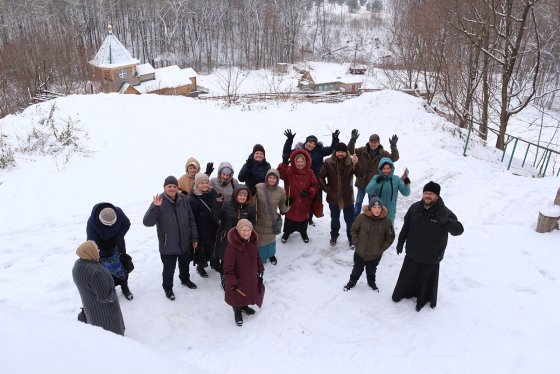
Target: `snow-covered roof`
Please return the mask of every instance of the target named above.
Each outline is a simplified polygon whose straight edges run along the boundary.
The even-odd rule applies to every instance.
[[[334,82],[338,82],[347,84],[362,83],[363,80],[352,75],[342,74],[334,74],[331,72],[327,72],[323,73],[318,71],[312,71],[311,75],[315,84],[321,84]]]
[[[144,75],[154,73],[155,71],[154,67],[149,63],[144,63],[146,64],[141,64],[137,65],[136,70],[138,75]]]
[[[155,79],[143,82],[134,86],[140,93],[146,93],[165,88],[173,88],[193,84],[188,75],[191,74],[188,70],[195,71],[189,68],[181,69],[176,65],[172,66],[156,69],[155,70]]]
[[[190,68],[187,68],[183,69],[186,73],[189,78],[193,78],[198,76],[198,74],[193,70],[195,69]]]
[[[106,37],[94,58],[89,63],[94,66],[102,68],[110,68],[138,64],[140,61],[134,58],[119,40],[110,32]]]

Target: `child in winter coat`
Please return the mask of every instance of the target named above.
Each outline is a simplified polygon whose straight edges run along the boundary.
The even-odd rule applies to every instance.
[[[255,310],[249,307],[250,304],[257,304],[260,308],[264,294],[264,287],[261,287],[263,272],[265,270],[257,249],[258,235],[253,229],[252,223],[246,219],[240,219],[236,226],[228,231],[228,245],[225,252],[224,263],[224,274],[226,282],[225,293],[225,299],[226,303],[233,307],[234,313],[235,321],[238,326],[242,326],[243,322],[242,312],[251,315],[255,313]]]
[[[376,269],[381,259],[383,252],[390,247],[395,238],[395,234],[391,220],[387,216],[387,209],[378,197],[371,197],[368,207],[363,207],[363,213],[358,216],[352,225],[351,229],[352,237],[352,243],[355,247],[354,260],[354,264],[350,279],[344,288],[347,291],[354,287],[359,279],[365,267],[366,271],[368,285],[375,291],[379,291],[376,282]]]

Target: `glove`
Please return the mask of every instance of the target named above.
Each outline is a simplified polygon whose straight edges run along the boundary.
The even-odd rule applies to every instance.
[[[400,176],[401,180],[405,181],[403,180],[408,179],[409,172],[408,168],[405,168],[405,169],[401,177]]]
[[[382,183],[383,179],[383,176],[380,175],[376,177],[376,183],[378,184]]]
[[[337,128],[337,130],[334,130],[336,131],[332,133],[332,141],[338,143],[339,141],[339,136],[340,132]]]
[[[396,134],[394,135],[389,139],[389,144],[390,142],[391,147],[396,147],[397,141],[398,141],[398,137]]]
[[[285,201],[285,205],[288,206],[292,205],[295,200],[296,199],[292,196],[291,196]]]
[[[248,169],[252,169],[254,165],[254,161],[252,153],[246,161],[246,164],[248,168]]]
[[[303,191],[298,195],[302,198],[307,198],[311,195],[310,194],[309,190],[305,190]]]
[[[289,165],[289,155],[287,154],[283,154],[282,157],[283,162],[285,165]]]
[[[398,255],[400,255],[401,254],[403,250],[403,246],[401,245],[397,245],[396,250]]]
[[[290,129],[288,129],[284,131],[284,135],[288,138],[286,139],[292,142],[295,137],[296,133],[292,133]]]
[[[403,180],[404,184],[407,185],[411,183],[410,179],[407,177],[406,176]]]
[[[446,225],[448,222],[449,224],[449,214],[447,210],[441,207],[440,208],[436,210],[435,215],[437,219],[441,224]]]
[[[234,285],[230,287],[231,290],[235,292],[238,288],[237,285]]]
[[[353,129],[351,132],[351,140],[355,140],[354,141],[358,139],[359,135],[359,134],[357,129]]]
[[[210,176],[214,170],[213,165],[212,161],[211,163],[210,161],[208,164],[207,162],[205,174],[208,176]]]

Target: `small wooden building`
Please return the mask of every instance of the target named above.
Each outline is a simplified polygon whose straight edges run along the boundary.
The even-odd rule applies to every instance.
[[[367,70],[367,66],[359,64],[351,64],[349,68],[349,73],[355,75],[363,75],[365,74]]]
[[[298,82],[298,88],[308,91],[308,90],[324,92],[325,91],[336,91],[356,93],[359,91],[363,82],[362,79],[345,76],[334,76],[329,73],[314,72],[312,75],[308,70],[302,74],[302,76]]]

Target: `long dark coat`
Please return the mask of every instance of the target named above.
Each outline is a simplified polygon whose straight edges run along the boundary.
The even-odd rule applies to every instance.
[[[319,186],[316,178],[311,168],[311,159],[309,153],[302,149],[297,149],[290,155],[291,165],[282,163],[277,167],[281,178],[284,182],[284,188],[287,194],[287,198],[293,197],[295,199],[286,215],[287,218],[296,222],[302,222],[308,220],[311,211],[312,203],[318,192]],[[306,162],[305,166],[302,170],[295,168],[295,157],[299,154],[304,155]],[[300,193],[306,190],[311,194],[307,197],[301,197]]]
[[[224,202],[221,206],[218,202],[212,214],[215,220],[219,223],[214,250],[214,257],[222,259],[224,258],[224,252],[227,245],[227,234],[231,228],[235,227],[240,219],[246,218],[254,225],[256,220],[255,206],[251,203],[252,199],[252,196],[247,186],[239,185],[237,189],[235,189],[230,201]],[[243,189],[248,191],[248,196],[247,201],[243,204],[239,204],[236,199],[238,191]]]
[[[399,159],[399,152],[396,146],[391,146],[391,152],[386,152],[380,144],[377,150],[376,154],[373,158],[371,155],[371,148],[368,143],[363,147],[355,148],[355,140],[351,140],[348,144],[348,152],[351,154],[356,154],[358,158],[358,163],[363,171],[363,178],[356,178],[355,186],[364,190],[373,176],[377,174],[380,160],[384,157],[388,157],[395,162]]]
[[[258,245],[260,247],[275,242],[276,238],[276,234],[273,233],[272,226],[273,223],[272,218],[276,219],[278,214],[285,214],[290,208],[285,204],[286,200],[286,193],[284,189],[278,185],[280,179],[279,172],[275,169],[270,169],[267,174],[267,179],[270,174],[276,176],[277,180],[277,184],[274,186],[270,186],[265,183],[259,183],[256,187],[256,207],[257,219],[253,229],[258,233],[259,242]],[[267,204],[266,194],[268,194],[270,203],[270,210]],[[270,211],[272,211],[273,218],[271,216]]]
[[[212,210],[216,205],[216,191],[212,189],[205,193],[201,193],[195,188],[194,188],[188,198],[191,209],[196,223],[198,234],[198,242],[199,246],[213,249],[215,244],[217,230],[218,226],[212,214]]]
[[[227,235],[229,243],[225,252],[223,267],[226,284],[225,291],[225,299],[226,303],[234,307],[241,307],[257,303],[259,291],[257,277],[257,273],[264,273],[264,267],[261,259],[258,253],[257,244],[258,239],[257,234],[253,229],[251,236],[248,241],[243,240],[235,228],[229,231]],[[235,286],[246,295],[243,296],[237,292],[232,290],[232,286]]]
[[[110,272],[99,262],[80,258],[75,263],[72,271],[73,279],[78,289],[82,301],[88,324],[99,326],[107,330],[124,336],[125,327],[120,305],[114,287],[113,277]]]
[[[446,207],[440,196],[435,204],[428,209],[425,208],[422,200],[412,204],[404,218],[404,223],[398,238],[398,242],[397,247],[402,248],[406,242],[406,254],[414,260],[422,264],[436,264],[442,261],[448,241],[448,235],[457,236],[463,234],[464,228],[453,212]],[[448,222],[442,222],[441,217],[445,218]]]
[[[87,240],[95,241],[100,251],[100,257],[104,258],[113,256],[116,247],[118,247],[121,254],[126,254],[126,246],[124,238],[131,225],[130,221],[121,208],[117,207],[112,204],[107,202],[103,202],[95,205],[92,210],[90,217],[88,218],[86,230],[87,236]],[[111,208],[115,211],[117,219],[115,223],[111,226],[104,225],[99,219],[99,213],[105,208]]]
[[[162,202],[161,206],[157,206],[152,203],[145,215],[143,221],[144,225],[150,227],[156,225],[159,244],[159,250],[162,255],[174,255],[189,254],[192,259],[193,243],[198,241],[198,233],[195,221],[187,196],[181,193],[178,193],[175,200],[170,199],[165,193],[162,193]]]
[[[356,247],[356,252],[360,257],[366,261],[374,260],[380,258],[384,251],[388,249],[395,239],[395,234],[392,222],[387,216],[388,212],[386,207],[384,207],[379,217],[374,216],[368,206],[364,206],[361,214],[356,218],[351,227],[352,239],[352,244]]]
[[[318,174],[318,180],[321,187],[327,194],[326,200],[330,204],[338,205],[342,209],[354,204],[354,198],[352,182],[354,174],[358,179],[363,176],[359,162],[354,167],[349,153],[347,153],[345,158],[339,161],[334,151],[332,156],[326,160]]]

